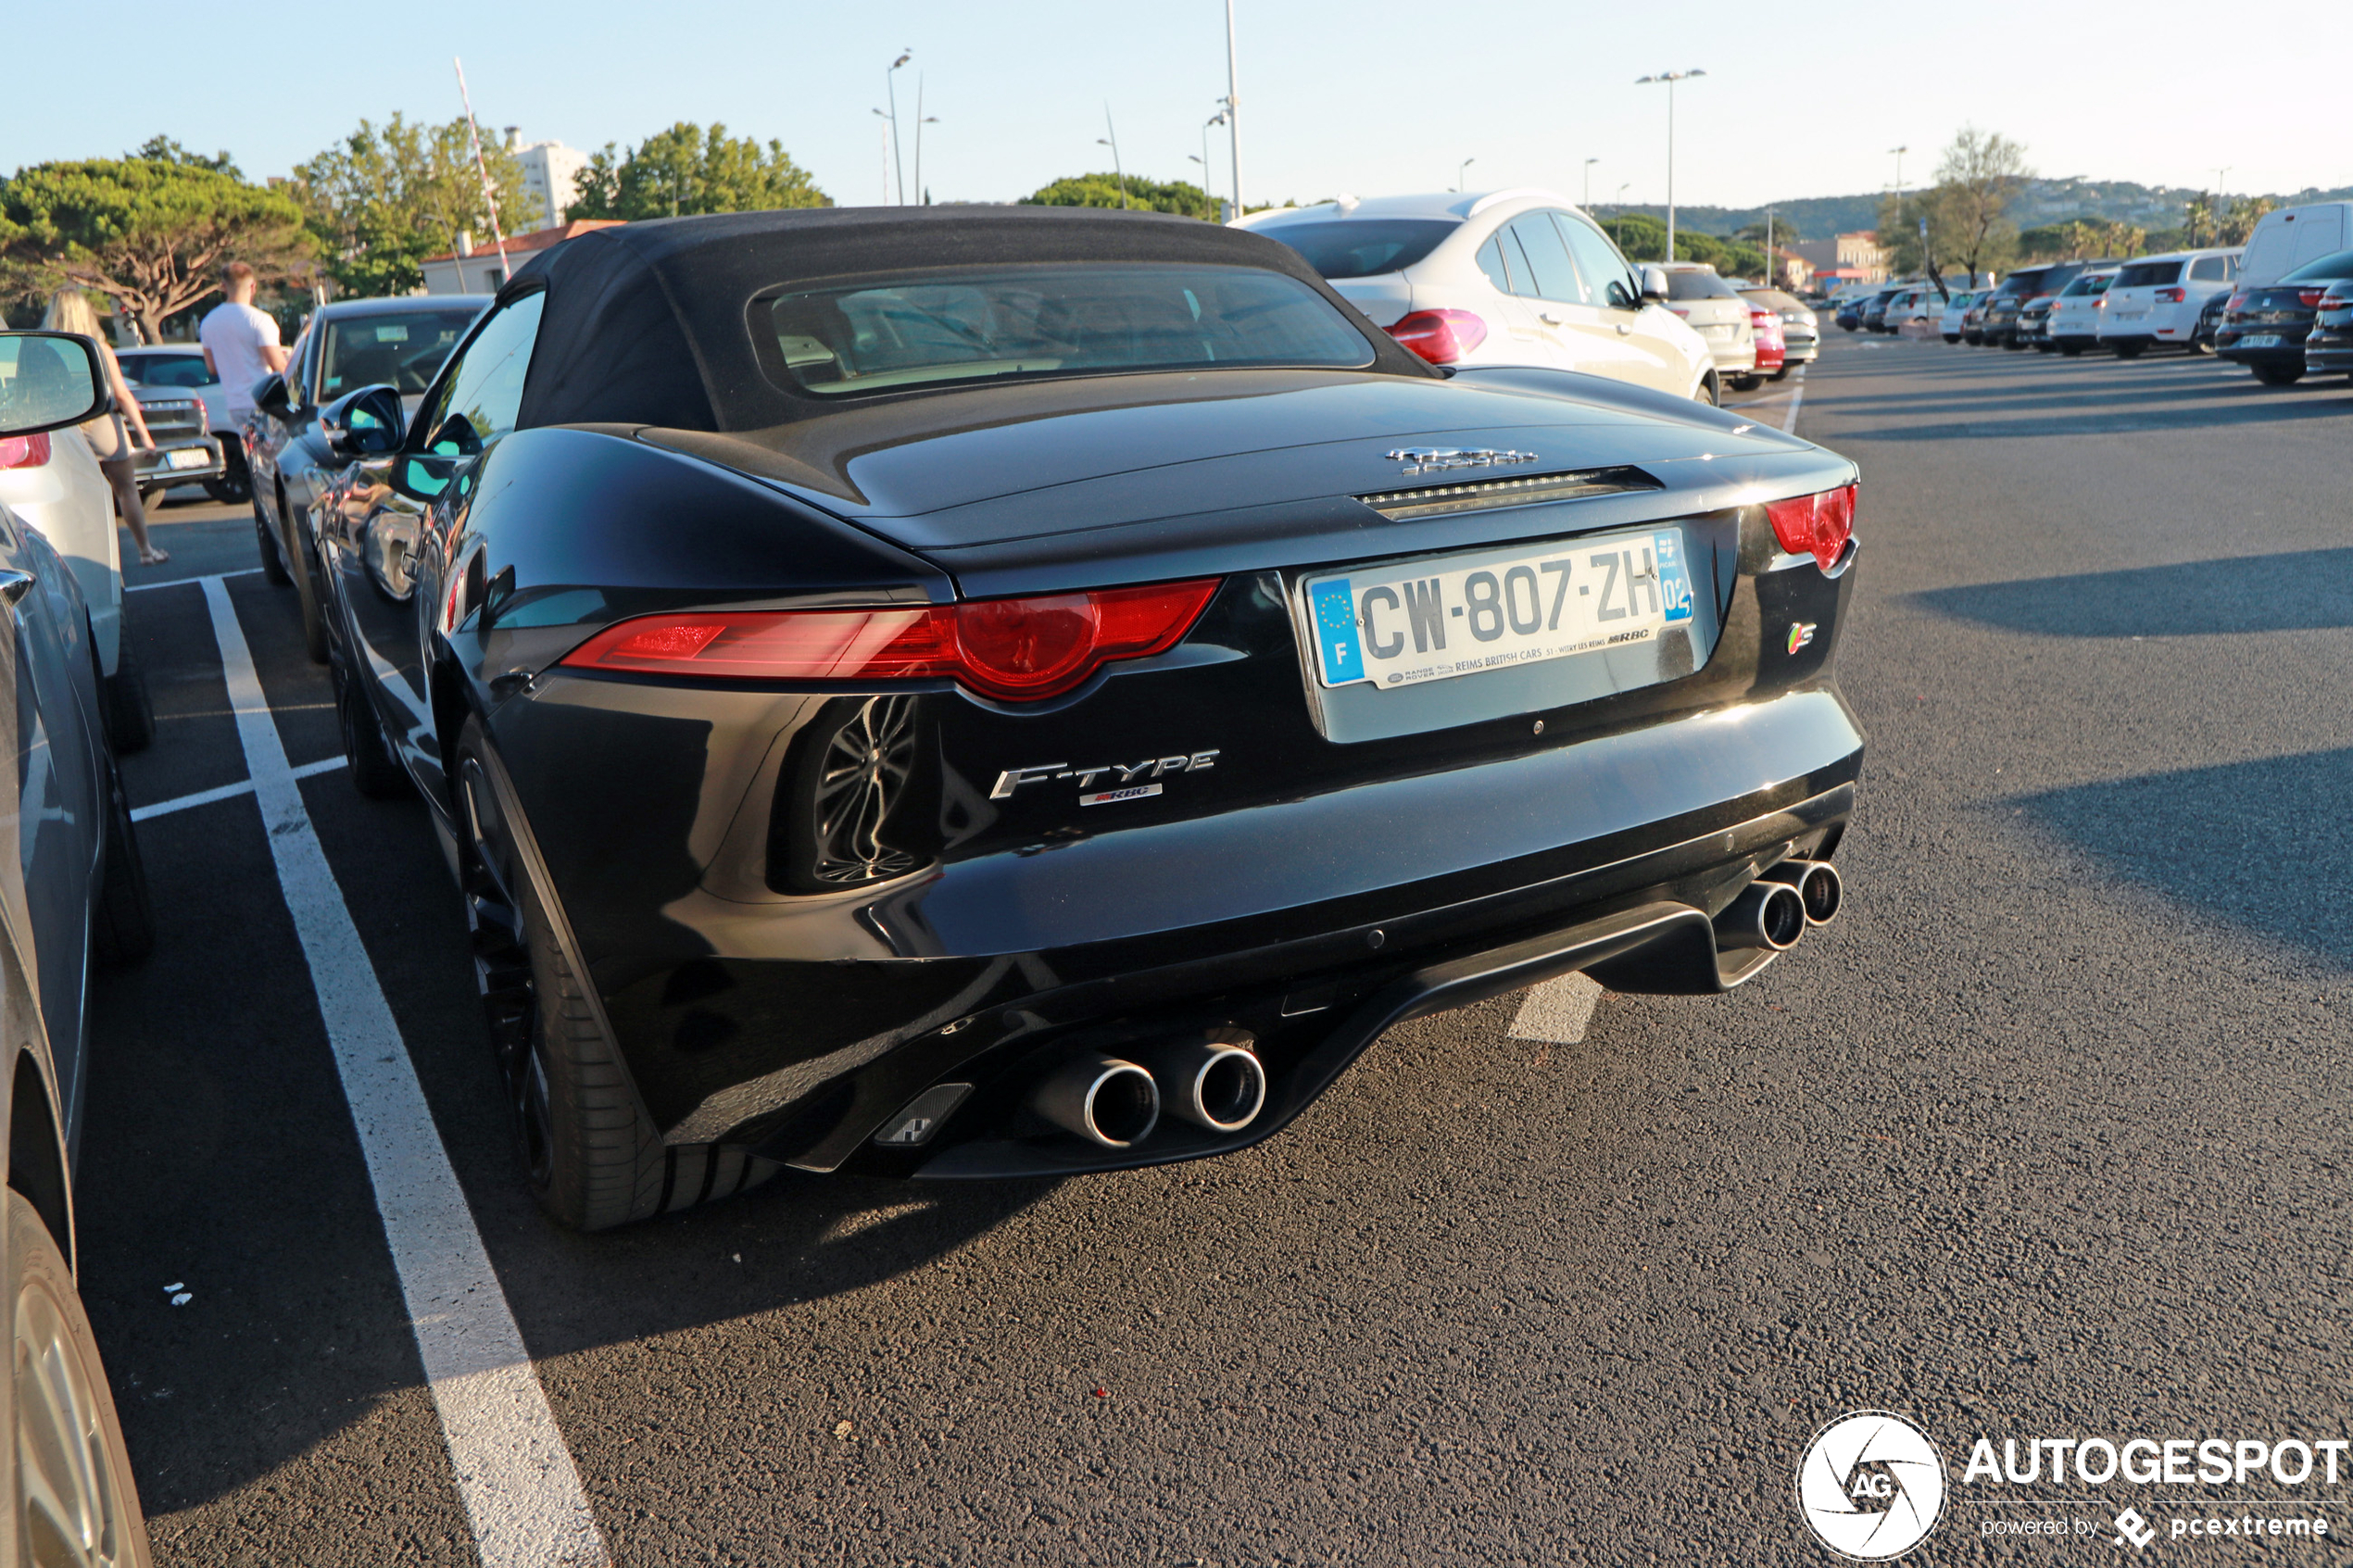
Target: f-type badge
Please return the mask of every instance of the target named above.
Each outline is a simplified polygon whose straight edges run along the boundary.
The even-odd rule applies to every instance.
[[[1008,799],[1023,787],[1060,780],[1076,780],[1080,806],[1097,806],[1154,797],[1164,793],[1160,780],[1168,775],[1203,771],[1214,766],[1221,753],[1214,749],[1184,755],[1146,759],[1135,764],[1113,764],[1076,769],[1060,762],[1001,771],[989,793],[991,799]]]
[[[1450,470],[1516,465],[1537,461],[1535,453],[1514,450],[1428,448],[1415,447],[1391,450],[1385,454],[1388,458],[1405,463],[1403,472],[1408,475]]]

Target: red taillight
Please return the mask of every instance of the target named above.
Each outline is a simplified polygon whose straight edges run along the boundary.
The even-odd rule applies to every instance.
[[[2180,287],[2158,288],[2153,296],[2155,303],[2174,304],[2183,303],[2186,297],[2186,290]]]
[[[1453,364],[1483,343],[1488,332],[1482,319],[1469,311],[1452,308],[1439,308],[1411,312],[1388,329],[1390,335],[1415,354],[1434,364]]]
[[[0,470],[39,468],[50,460],[52,450],[50,433],[43,433],[29,435],[0,437]]]
[[[1083,684],[1104,662],[1155,655],[1174,646],[1190,628],[1222,580],[1206,580],[934,607],[670,614],[626,620],[598,633],[560,660],[566,667],[594,671],[741,680],[872,682],[948,677],[983,695],[1011,700],[1035,700],[1058,696]]]
[[[2353,297],[2338,294],[2332,288],[2330,292],[2324,294],[2315,308],[2324,311],[2343,310],[2353,305]]]
[[[2242,293],[2233,293],[2226,302],[2225,311],[2236,313],[2243,310],[2247,303],[2247,296]]]
[[[1768,503],[1767,510],[1777,539],[1784,550],[1792,554],[1812,553],[1821,569],[1827,571],[1836,562],[1851,536],[1858,486],[1851,485],[1803,497]]]
[[[2321,299],[2327,291],[2323,288],[2304,288],[2299,290],[2297,297],[2301,307],[2312,308],[2317,307]]]

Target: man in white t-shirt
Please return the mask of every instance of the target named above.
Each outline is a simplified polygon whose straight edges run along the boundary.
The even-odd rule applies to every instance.
[[[252,306],[258,279],[253,269],[242,261],[232,261],[222,270],[223,303],[206,315],[197,332],[208,369],[220,379],[230,417],[239,420],[254,411],[253,385],[267,374],[283,370],[289,361],[274,319]]]

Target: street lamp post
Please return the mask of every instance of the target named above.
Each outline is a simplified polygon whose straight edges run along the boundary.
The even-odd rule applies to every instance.
[[[1589,213],[1591,208],[1591,175],[1592,168],[1600,160],[1596,157],[1590,157],[1584,160],[1583,180],[1583,199],[1582,206]]]
[[[1228,128],[1234,215],[1237,220],[1246,212],[1240,171],[1239,139],[1239,122],[1238,55],[1236,40],[1234,0],[1226,0],[1228,65],[1228,90],[1224,107]]]
[[[1705,76],[1706,72],[1701,69],[1695,68],[1688,70],[1657,73],[1639,79],[1636,84],[1666,84],[1668,90],[1667,141],[1667,260],[1671,263],[1676,259],[1676,208],[1674,194],[1674,107],[1675,87],[1680,81]]]
[[[927,192],[922,179],[922,156],[923,129],[925,125],[940,122],[937,117],[920,117],[920,89],[914,159],[918,205],[928,205]]]
[[[1211,127],[1227,124],[1227,115],[1222,111],[1204,121],[1202,128],[1202,152],[1196,160],[1202,165],[1203,175],[1203,193],[1205,197],[1214,200],[1211,188],[1208,132]]]
[[[1128,198],[1124,181],[1124,169],[1117,146],[1115,128],[1107,101],[1105,106],[1108,138],[1098,139],[1098,144],[1111,148],[1114,154],[1115,176],[1120,190],[1122,208],[1126,209],[1129,206]]]
[[[1466,172],[1469,166],[1476,161],[1475,157],[1467,157],[1463,160],[1458,168],[1457,192],[1466,191]]]
[[[1897,200],[1896,218],[1899,225],[1903,217],[1904,182],[1902,179],[1902,158],[1908,150],[1908,145],[1901,145],[1889,150],[1895,158],[1895,189]]]
[[[886,77],[888,98],[894,178],[900,205],[904,205],[904,169],[900,152],[900,145],[895,102],[895,72],[910,61],[912,51],[909,47],[887,69]]]
[[[882,205],[891,205],[893,197],[892,156],[895,144],[892,117],[884,108],[876,107],[870,111],[883,122],[878,128],[883,144],[882,151],[882,177],[884,184],[884,199]]]

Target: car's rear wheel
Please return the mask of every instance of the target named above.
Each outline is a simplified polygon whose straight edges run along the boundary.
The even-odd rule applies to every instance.
[[[1762,383],[1762,378],[1752,374],[1734,377],[1730,383],[1732,391],[1744,393],[1755,390]]]
[[[133,963],[146,957],[153,948],[154,931],[150,894],[133,822],[119,772],[110,763],[107,769],[107,797],[104,807],[106,824],[100,892],[93,910],[92,939],[96,959],[107,965]]]
[[[120,645],[116,674],[101,679],[107,734],[114,751],[125,754],[140,751],[153,742],[155,724],[152,702],[144,675],[127,637]]]
[[[2072,358],[2081,356],[2083,351],[2082,345],[2076,344],[2058,345],[2058,350],[2063,356]]]
[[[1712,371],[1704,376],[1694,395],[1696,400],[1712,407],[1721,407],[1721,394],[1716,375]]]
[[[2136,358],[2143,353],[2146,345],[2137,341],[2126,340],[2117,342],[2111,345],[2114,353],[2120,358],[2128,359]]]
[[[6,1192],[7,1268],[12,1320],[17,1561],[29,1564],[69,1564],[91,1568],[145,1568],[151,1559],[125,1442],[91,1327],[61,1249],[27,1198],[11,1188]]]
[[[337,711],[348,772],[355,787],[366,797],[379,799],[398,798],[409,793],[411,786],[409,775],[393,752],[376,711],[352,679],[337,682]]]
[[[553,1217],[576,1230],[599,1230],[744,1191],[782,1168],[733,1145],[667,1145],[640,1105],[623,1060],[554,924],[506,816],[482,725],[470,716],[460,732],[455,783],[468,909],[478,982],[502,1070],[526,1179],[535,1198]]]
[[[2306,370],[2301,365],[2286,364],[2256,364],[2249,367],[2259,381],[2270,386],[2285,386],[2293,384],[2303,378]]]
[[[258,495],[251,497],[261,569],[267,581],[274,585],[284,586],[292,583],[293,578],[283,557],[274,530]]]

